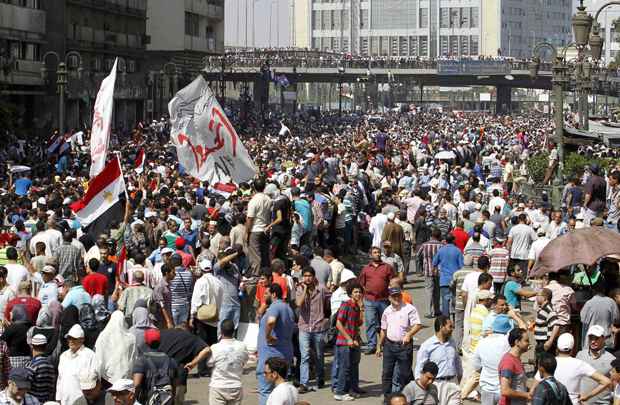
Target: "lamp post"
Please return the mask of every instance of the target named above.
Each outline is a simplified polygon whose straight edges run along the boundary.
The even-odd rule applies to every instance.
[[[551,50],[553,54],[552,83],[553,102],[555,106],[554,117],[555,127],[554,140],[557,144],[558,156],[558,167],[555,180],[556,184],[562,184],[563,179],[564,159],[564,140],[563,93],[563,88],[567,80],[565,74],[567,67],[563,62],[563,58],[559,56],[556,48],[551,43],[543,42],[535,46],[533,52],[532,61],[529,66],[530,74],[533,80],[537,77],[540,64],[540,60],[537,53],[543,48],[547,48]],[[564,54],[565,52],[568,46],[564,50]]]
[[[342,98],[343,82],[343,78],[345,71],[345,70],[344,66],[340,65],[338,68],[339,78],[339,116],[342,116]]]
[[[71,51],[66,53],[63,61],[57,52],[49,51],[43,55],[42,60],[44,66],[48,57],[53,55],[56,59],[56,68],[48,70],[45,66],[41,68],[41,76],[44,81],[47,82],[49,71],[55,72],[57,76],[56,81],[57,87],[57,91],[59,95],[58,103],[59,117],[59,132],[64,134],[65,118],[65,99],[66,87],[68,83],[67,73],[68,74],[67,64],[69,66],[69,57],[78,57],[78,77],[80,77],[83,71],[82,64],[82,59],[80,53],[76,51]]]

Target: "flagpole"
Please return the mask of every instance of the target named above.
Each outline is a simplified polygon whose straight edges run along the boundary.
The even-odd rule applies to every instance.
[[[129,202],[129,197],[127,191],[126,183],[124,175],[121,161],[120,156],[121,156],[121,152],[119,151],[115,151],[114,153],[118,162],[119,167],[121,176],[123,178],[124,190],[127,202],[128,200]]]

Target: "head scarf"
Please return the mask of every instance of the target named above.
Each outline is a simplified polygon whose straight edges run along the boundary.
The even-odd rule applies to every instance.
[[[95,317],[98,322],[105,322],[110,316],[110,312],[107,308],[105,302],[105,298],[99,294],[95,294],[92,299],[92,305],[94,309],[95,313]]]
[[[12,323],[21,322],[29,322],[28,314],[27,313],[26,308],[22,305],[16,305],[12,308],[11,315],[11,321]]]
[[[107,381],[116,381],[123,378],[129,378],[132,374],[133,363],[136,355],[136,341],[134,335],[128,331],[123,312],[117,310],[113,312],[108,323],[99,336],[95,344],[95,357],[97,362],[100,366],[100,376]]]

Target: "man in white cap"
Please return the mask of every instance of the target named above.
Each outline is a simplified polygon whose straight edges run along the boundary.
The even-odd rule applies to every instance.
[[[42,403],[54,399],[54,393],[57,374],[54,366],[48,356],[45,355],[46,348],[48,341],[45,335],[41,334],[37,334],[32,337],[30,344],[32,350],[33,356],[31,360],[26,366],[31,371],[31,385],[30,394],[37,398]]]
[[[609,378],[599,372],[593,367],[584,361],[570,356],[574,346],[574,337],[569,333],[564,333],[558,337],[557,348],[557,367],[555,371],[554,376],[558,381],[566,386],[568,393],[573,404],[576,405],[586,402],[590,399],[607,390],[611,382]],[[586,392],[581,391],[582,381],[585,377],[594,380],[597,384],[593,390]],[[540,381],[540,377],[537,373],[536,380]]]
[[[65,336],[68,342],[69,349],[61,354],[58,367],[58,377],[56,391],[56,399],[63,404],[71,404],[75,401],[83,396],[82,390],[80,386],[79,376],[80,372],[86,372],[91,371],[95,373],[97,368],[94,351],[84,346],[85,333],[79,324],[74,324]]]
[[[611,362],[617,358],[605,349],[606,338],[607,332],[603,326],[597,325],[591,325],[587,332],[587,339],[589,344],[588,348],[583,349],[577,353],[576,358],[585,362],[594,368],[598,372],[603,375],[609,377],[611,372]],[[608,389],[599,394],[589,399],[585,403],[593,405],[604,404],[609,404],[612,399],[612,394]],[[588,393],[595,389],[597,385],[596,382],[590,379],[581,379],[581,393]]]
[[[216,315],[211,319],[204,318],[206,311],[206,307],[215,305],[216,310],[214,315],[219,313],[223,296],[222,282],[213,274],[213,267],[212,262],[207,259],[203,259],[197,263],[202,272],[202,276],[195,283],[191,299],[190,316],[190,326],[195,328],[198,335],[201,338],[210,346],[218,342],[217,332],[218,320]]]
[[[132,380],[126,379],[120,379],[113,383],[113,384],[108,390],[114,400],[114,405],[141,405],[136,401],[135,392],[135,388]]]
[[[106,395],[106,391],[102,387],[100,380],[96,372],[85,371],[79,373],[79,381],[83,396],[76,404],[83,405],[105,405],[110,402],[109,395]]]
[[[550,238],[546,236],[546,231],[544,227],[539,224],[534,224],[533,228],[535,229],[538,239],[533,241],[530,247],[528,255],[528,270],[531,270],[537,260],[539,256],[542,251],[551,240]]]
[[[43,283],[39,289],[38,295],[38,299],[40,300],[42,305],[48,304],[52,301],[58,301],[58,286],[54,279],[56,275],[56,270],[53,266],[49,265],[45,265],[41,271],[41,275]]]

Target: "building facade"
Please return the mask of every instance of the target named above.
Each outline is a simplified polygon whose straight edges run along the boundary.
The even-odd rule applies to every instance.
[[[294,0],[294,46],[337,51],[363,55],[440,57],[449,56],[500,55],[518,57],[529,57],[535,44],[544,39],[561,45],[570,39],[571,0]]]
[[[40,61],[42,52],[46,43],[46,11],[41,8],[41,0],[0,0],[0,102],[6,102],[16,107],[16,115],[19,119],[18,126],[26,126],[37,118],[33,113],[37,105],[41,105],[40,97],[44,95],[42,87],[43,83],[40,72],[42,65]]]
[[[159,0],[149,0],[147,26],[147,34],[151,39],[147,47],[148,55],[147,71],[149,90],[149,100],[147,104],[147,118],[156,119],[167,113],[167,102],[177,90],[190,82],[206,65],[206,56],[224,54],[224,38],[225,0],[187,0],[181,1]],[[183,7],[178,3],[184,3]]]

